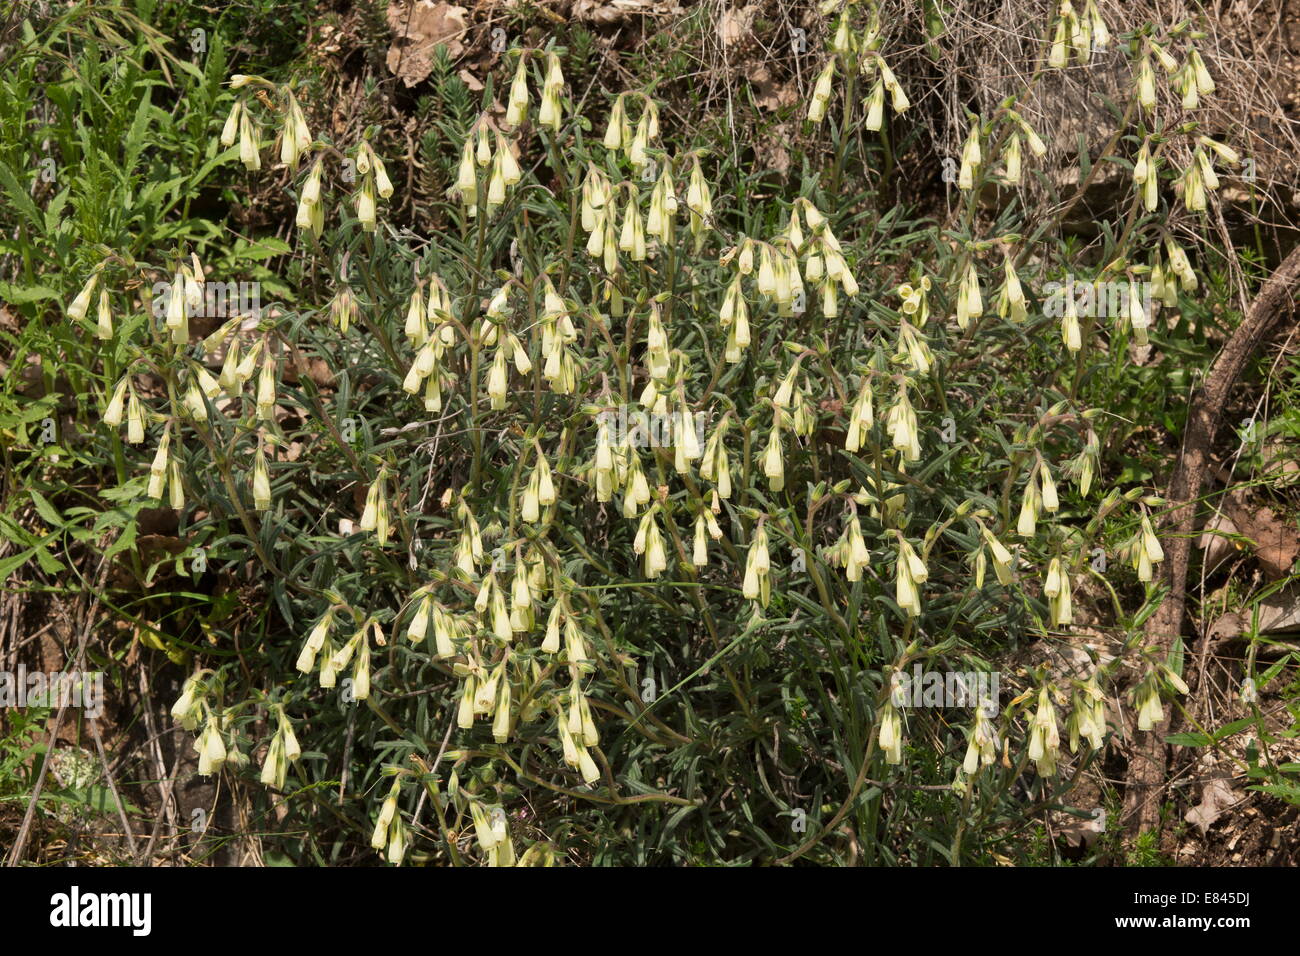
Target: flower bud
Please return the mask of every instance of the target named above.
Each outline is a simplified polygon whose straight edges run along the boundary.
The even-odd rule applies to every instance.
[[[236,99],[223,126],[219,141],[221,146],[227,148],[233,146],[239,134],[241,113],[243,106],[242,101]]]
[[[240,159],[248,171],[255,171],[261,168],[258,137],[250,112],[246,108],[241,111],[239,120],[240,130]]]
[[[903,741],[901,716],[891,699],[882,706],[878,736],[878,743],[885,756],[887,764],[894,765],[900,764],[902,760],[902,745]]]
[[[197,725],[199,713],[199,696],[200,682],[198,676],[190,676],[184,683],[181,695],[173,705],[170,715],[179,722],[186,731],[193,731]]]
[[[147,496],[152,499],[161,499],[167,478],[169,461],[170,425],[166,425],[163,430],[156,453],[150,468],[150,478],[148,483]]]
[[[1149,111],[1155,108],[1156,96],[1154,76],[1149,57],[1143,56],[1139,65],[1137,81],[1137,97],[1139,105],[1144,109]]]
[[[511,710],[511,685],[507,675],[503,675],[500,680],[495,703],[492,728],[493,738],[496,743],[505,743],[509,739]]]
[[[356,212],[357,218],[365,232],[375,232],[377,225],[375,201],[371,183],[368,178],[363,183],[355,198]]]
[[[980,146],[980,134],[978,120],[973,120],[971,124],[967,139],[963,147],[962,158],[958,176],[958,187],[963,190],[973,189],[975,172],[982,162],[982,154]]]
[[[821,122],[825,115],[828,102],[832,92],[832,85],[834,74],[835,59],[831,58],[827,61],[816,82],[807,115],[808,120],[816,124]]]
[[[108,425],[115,428],[120,426],[123,420],[123,411],[130,380],[129,373],[120,379],[113,392],[103,414],[103,421]]]
[[[1059,736],[1055,708],[1051,701],[1048,690],[1045,685],[1040,691],[1037,711],[1031,725],[1029,752],[1029,758],[1036,763],[1039,774],[1045,777],[1055,776],[1056,770],[1056,763],[1059,752]]]
[[[145,431],[144,411],[133,386],[128,386],[127,415],[127,436],[126,441],[131,444],[139,444],[144,441]]]
[[[604,147],[611,150],[620,150],[623,146],[623,132],[626,121],[625,115],[624,96],[620,94],[616,99],[614,105],[611,110],[607,127],[603,140]]]

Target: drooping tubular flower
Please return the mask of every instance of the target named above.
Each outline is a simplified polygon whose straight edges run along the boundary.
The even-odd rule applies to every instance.
[[[494,569],[489,571],[482,581],[475,603],[476,609],[495,638],[504,643],[512,642],[515,631],[506,603],[506,596],[497,580]],[[479,690],[480,711],[486,713],[490,709],[493,687],[486,685]]]
[[[219,383],[202,364],[194,363],[190,366],[191,376],[183,403],[184,408],[195,421],[206,421],[208,417],[207,400],[213,398],[222,390]]]
[[[463,643],[467,636],[468,625],[460,618],[449,614],[439,604],[433,603],[433,620],[436,657],[443,660],[452,657],[457,653],[455,641]]]
[[[600,415],[597,420],[596,448],[591,469],[591,482],[598,502],[607,502],[611,500],[615,481],[615,466],[614,453],[611,441],[609,424],[605,415]]]
[[[644,224],[637,207],[636,197],[633,193],[628,199],[624,212],[618,247],[622,251],[628,254],[630,259],[634,262],[640,262],[645,260],[647,256],[647,250]]]
[[[1149,52],[1155,57],[1167,74],[1173,75],[1178,71],[1179,67],[1177,60],[1160,44],[1148,39],[1146,45]]]
[[[239,121],[240,139],[240,159],[248,171],[255,171],[261,168],[259,135],[254,121],[249,110],[245,107],[240,113]]]
[[[517,560],[511,583],[511,594],[509,620],[509,626],[512,633],[525,633],[531,630],[535,622],[534,601],[527,568],[521,560]]]
[[[390,530],[389,508],[385,492],[387,476],[387,466],[381,466],[378,475],[368,490],[362,515],[358,524],[359,530],[375,532],[381,547],[386,545]]]
[[[451,191],[458,193],[469,217],[475,217],[477,213],[478,191],[478,176],[475,163],[474,136],[467,138],[463,146],[456,179]],[[487,144],[486,134],[479,137],[482,144]],[[479,150],[480,154],[485,150],[485,146]]]
[[[103,266],[102,264],[94,269],[82,288],[67,309],[67,316],[74,321],[79,321],[85,318],[88,312],[94,292],[100,277]]]
[[[128,389],[133,390],[129,373],[121,378],[115,387],[103,414],[103,422],[113,428],[119,427],[122,422]]]
[[[1085,7],[1085,14],[1090,30],[1091,44],[1094,49],[1101,51],[1109,47],[1111,35],[1097,5],[1095,0],[1087,0]]]
[[[689,463],[702,457],[702,452],[696,428],[695,416],[690,412],[690,408],[683,399],[679,405],[674,422],[673,432],[674,444],[674,467],[678,474],[687,474],[689,470]]]
[[[539,448],[537,452],[537,461],[526,488],[521,509],[521,518],[530,523],[534,523],[539,519],[540,507],[548,507],[556,503],[556,493],[550,467],[544,455]]]
[[[234,145],[239,135],[241,120],[241,114],[244,107],[241,100],[236,99],[222,129],[219,140],[221,146],[227,148]]]
[[[761,518],[755,530],[747,556],[742,585],[742,595],[749,600],[758,600],[762,607],[766,607],[770,600],[771,587],[770,576],[771,563],[765,523]]]
[[[675,216],[678,205],[670,165],[665,163],[663,171],[652,192],[646,222],[646,232],[660,240],[666,247],[671,246],[674,228]]]
[[[986,528],[981,525],[982,536],[992,558],[996,576],[1000,584],[1004,586],[1011,584],[1013,577],[1014,558],[1010,551]]]
[[[1021,506],[1018,517],[1017,526],[1017,533],[1023,537],[1034,537],[1037,521],[1041,508],[1040,494],[1038,485],[1031,476],[1030,480],[1026,482],[1022,495]]]
[[[169,462],[170,422],[164,428],[153,460],[150,467],[150,476],[147,488],[147,497],[156,500],[161,499],[165,486]]]
[[[708,525],[705,515],[710,514],[706,508],[701,505],[696,517],[694,527],[692,557],[692,564],[697,567],[705,567],[708,563],[707,535]]]
[[[1048,55],[1048,65],[1054,69],[1062,69],[1067,65],[1069,50],[1067,43],[1069,31],[1069,19],[1063,14],[1057,20],[1054,32],[1054,38]]]
[[[333,620],[338,609],[337,605],[331,604],[317,621],[313,627],[301,651],[296,663],[296,667],[301,673],[308,674],[315,669],[317,658],[326,646]]]
[[[847,580],[852,583],[861,580],[863,570],[870,564],[870,552],[866,547],[856,509],[854,509],[846,526],[841,545],[840,560],[845,570]]]
[[[410,603],[414,605],[415,610],[407,626],[407,638],[412,644],[416,644],[425,639],[430,621],[433,615],[434,605],[433,597],[426,586],[418,590],[410,599]]]
[[[649,158],[647,152],[651,138],[650,129],[650,108],[646,107],[637,123],[633,137],[627,149],[627,154],[634,170],[640,171],[647,163]]]
[[[1082,347],[1082,336],[1073,284],[1069,283],[1064,291],[1064,306],[1061,331],[1063,342],[1071,353],[1078,353]]]
[[[171,332],[172,341],[178,345],[188,342],[189,327],[185,275],[179,269],[175,274],[168,295],[168,301],[164,326]]]
[[[1041,491],[1040,500],[1042,509],[1048,512],[1056,512],[1059,508],[1059,498],[1056,485],[1051,474],[1050,467],[1045,460],[1040,459],[1038,470]]]
[[[1207,191],[1217,187],[1218,180],[1211,167],[1209,173],[1212,178],[1208,180],[1205,174],[1204,153],[1199,148],[1193,152],[1192,160],[1179,178],[1185,207],[1192,212],[1204,212],[1207,207]]]
[[[906,111],[910,106],[910,102],[903,88],[886,62],[882,57],[879,61],[882,81],[891,95],[891,107],[895,112],[900,114]]]
[[[933,355],[923,336],[904,319],[899,322],[899,349],[898,356],[906,362],[910,368],[918,374],[923,376],[929,373],[933,365]]]
[[[1003,182],[1008,185],[1019,185],[1022,178],[1021,165],[1022,167],[1021,139],[1019,133],[1012,133],[1009,138],[1007,146],[1003,154],[1004,167]]]
[[[849,19],[846,13],[842,13],[838,21],[830,43],[830,49],[832,53],[842,55],[852,52],[854,45],[854,39],[849,27]]]
[[[728,286],[723,298],[719,311],[719,322],[722,328],[729,329],[739,320],[747,321],[747,304],[743,295],[741,275],[737,274]],[[748,346],[748,335],[744,344]]]
[[[260,779],[263,784],[278,790],[284,790],[287,778],[288,764],[297,761],[301,756],[301,748],[283,707],[277,707],[278,716],[278,724],[264,760]]]
[[[205,776],[220,772],[228,758],[228,753],[220,727],[220,723],[216,714],[212,713],[209,717],[204,730],[195,741],[194,748],[199,757],[198,766],[199,774]]]
[[[781,435],[782,419],[783,414],[778,406],[774,411],[773,423],[765,450],[762,463],[763,471],[768,480],[770,491],[781,491],[784,486],[784,465]]]
[[[1153,579],[1153,566],[1164,559],[1164,553],[1149,517],[1144,511],[1141,521],[1141,527],[1137,540],[1130,546],[1134,568],[1138,573],[1139,580],[1145,583]]]
[[[899,286],[897,292],[901,299],[900,311],[905,315],[919,328],[923,328],[928,320],[929,316],[928,305],[928,292],[932,286],[929,277],[923,277],[916,286],[906,283]]]
[[[879,131],[883,125],[884,88],[882,80],[877,78],[867,98],[867,112],[864,124],[865,128],[871,131]]]
[[[1029,123],[1016,111],[1010,110],[1007,117],[1018,126],[1033,156],[1040,159],[1045,156],[1048,150],[1046,144]]]
[[[1156,102],[1155,79],[1149,56],[1144,55],[1139,63],[1135,85],[1138,102],[1142,109],[1149,111],[1154,109]]]
[[[263,445],[259,439],[257,446],[254,468],[252,488],[255,510],[264,511],[269,509],[271,502],[271,492],[268,467]]]
[[[305,181],[296,214],[295,224],[298,228],[307,230],[318,236],[322,233],[324,222],[324,208],[320,200],[320,195],[323,160],[318,158],[314,164]]]
[[[292,91],[287,91],[284,114],[284,121],[281,132],[281,142],[280,157],[282,162],[293,170],[297,169],[299,159],[311,146],[312,138],[302,110]]]
[[[568,730],[575,740],[587,747],[599,746],[599,733],[593,718],[587,696],[583,691],[579,682],[575,679],[571,685],[569,693],[569,707],[566,721]]]
[[[185,730],[192,732],[197,728],[203,706],[202,683],[200,675],[196,674],[186,679],[181,695],[173,705],[171,712],[171,716],[180,723]]]
[[[1153,672],[1147,676],[1137,688],[1136,694],[1139,705],[1139,709],[1137,725],[1140,731],[1151,731],[1165,719],[1160,696],[1159,686]]]
[[[258,418],[264,421],[271,421],[274,417],[274,409],[276,397],[275,361],[269,348],[264,350],[262,364],[260,369],[256,399],[256,413]]]
[[[630,139],[630,134],[626,113],[625,98],[626,94],[618,94],[609,115],[608,124],[602,142],[606,149],[613,150],[621,150]]]
[[[693,157],[692,171],[689,179],[686,200],[687,207],[690,212],[690,224],[692,234],[698,241],[702,236],[707,221],[711,220],[713,210],[711,192],[704,178],[698,155]]]
[[[1055,776],[1060,742],[1055,708],[1045,684],[1040,691],[1037,711],[1032,721],[1030,734],[1029,757],[1036,764],[1039,774],[1046,777]]]
[[[508,741],[511,727],[512,686],[506,668],[506,657],[499,666],[502,671],[499,681],[493,709],[492,733],[495,743],[504,743]]]
[[[385,860],[394,865],[400,865],[404,858],[408,845],[409,838],[405,824],[397,807],[397,798],[400,792],[401,777],[394,779],[389,795],[384,801],[372,838],[372,848],[379,850],[386,849]]]
[[[1183,109],[1192,110],[1200,107],[1200,96],[1214,91],[1215,86],[1212,78],[1201,61],[1198,53],[1193,49],[1187,60],[1174,78],[1180,89]],[[1194,63],[1193,57],[1199,64],[1199,70]]]
[[[725,444],[725,437],[730,425],[730,417],[726,416],[719,423],[705,444],[700,467],[700,474],[702,478],[715,484],[717,496],[724,499],[730,498],[732,489],[730,463]]]
[[[365,232],[374,232],[377,228],[376,206],[372,183],[370,177],[364,177],[360,188],[354,198],[357,219]]]
[[[358,219],[365,231],[373,231],[377,228],[376,211],[376,193],[381,197],[387,199],[393,194],[394,189],[387,175],[384,164],[367,141],[362,140],[357,149],[355,161],[357,172],[362,174],[361,184],[354,198]]]
[[[1158,160],[1152,156],[1148,141],[1144,140],[1135,159],[1133,171],[1134,182],[1141,190],[1144,208],[1148,211],[1153,211],[1157,208],[1159,196],[1158,187],[1159,183],[1158,168]]]
[[[1188,56],[1188,66],[1194,74],[1195,83],[1199,93],[1205,95],[1212,94],[1216,88],[1214,80],[1206,67],[1202,57],[1196,49],[1192,47]]]
[[[490,400],[490,407],[494,410],[500,410],[505,408],[508,388],[507,348],[502,344],[495,350],[494,357],[487,376],[486,391]]]
[[[1184,291],[1193,292],[1198,288],[1198,279],[1186,253],[1178,243],[1170,236],[1165,236],[1165,243],[1166,256],[1170,269],[1178,278]]]
[[[130,444],[139,444],[143,442],[145,437],[145,415],[144,410],[133,384],[128,388],[127,411],[127,432],[126,441]]]
[[[600,775],[599,769],[590,755],[586,743],[571,730],[568,715],[558,700],[555,704],[558,716],[558,724],[565,763],[569,766],[579,770],[585,783],[591,784],[598,780]]]

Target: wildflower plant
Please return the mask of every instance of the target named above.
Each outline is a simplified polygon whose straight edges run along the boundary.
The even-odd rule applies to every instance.
[[[869,861],[899,862],[890,827],[912,829],[949,862],[982,858],[1010,819],[1058,796],[1107,743],[1109,684],[1132,682],[1137,727],[1153,729],[1181,685],[1178,664],[1142,656],[1135,613],[1154,593],[1161,502],[1138,484],[1122,485],[1102,455],[1117,424],[1090,401],[1094,379],[1154,339],[1199,286],[1187,238],[1237,151],[1154,108],[1165,94],[1194,112],[1215,90],[1190,29],[1110,22],[1095,3],[1052,5],[1034,73],[1084,68],[1103,51],[1130,59],[1134,80],[1107,160],[1131,167],[1132,193],[1103,249],[1073,258],[1058,219],[1042,224],[1017,200],[990,214],[982,198],[1042,173],[1045,135],[1016,96],[966,122],[949,223],[910,221],[870,188],[877,152],[815,152],[786,190],[761,190],[717,148],[694,145],[649,88],[580,94],[566,83],[564,47],[519,45],[506,52],[504,112],[485,89],[480,112],[439,140],[448,183],[443,233],[416,237],[389,222],[405,177],[378,128],[339,144],[307,119],[327,110],[293,85],[236,74],[214,136],[222,158],[253,176],[282,175],[295,214],[285,306],[227,320],[200,339],[191,318],[210,272],[190,243],[159,251],[155,266],[104,249],[67,289],[66,321],[104,354],[93,391],[99,428],[122,457],[120,496],[177,512],[187,576],[198,553],[225,573],[253,567],[268,624],[257,639],[264,665],[250,681],[244,647],[198,646],[172,716],[194,735],[200,774],[240,773],[283,795],[352,775],[345,823],[388,862],[548,865],[564,858],[653,861],[675,830],[672,859],[836,861],[849,853],[837,825],[849,819]],[[924,83],[899,71],[895,32],[873,3],[824,3],[825,38],[800,115],[810,136],[829,123],[874,144],[905,135]],[[986,711],[921,712],[894,705],[889,676],[911,666],[987,670],[1010,647],[1069,644],[1080,617],[1117,628],[1124,652],[1077,674],[1025,670],[1017,695]],[[1108,326],[1067,299],[1062,317],[1045,316],[1035,290],[1046,280],[1085,270],[1113,282],[1156,284],[1154,314],[1129,307]],[[671,442],[645,442],[611,427],[619,412],[672,417]],[[130,289],[161,275],[174,283],[164,316],[138,315]],[[926,815],[890,788],[911,781],[944,787],[941,813]],[[989,383],[1033,369],[1031,404],[1004,401]],[[756,765],[763,786],[736,797],[725,783],[729,760]],[[1121,556],[1102,573],[1091,562],[1096,548]]]

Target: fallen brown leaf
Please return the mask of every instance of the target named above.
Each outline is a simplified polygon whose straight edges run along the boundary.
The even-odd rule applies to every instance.
[[[430,0],[418,0],[414,5],[396,0],[388,5],[387,19],[395,38],[386,59],[389,70],[401,78],[405,86],[412,87],[426,79],[431,74],[436,47],[445,46],[449,56],[454,59],[462,55],[465,49],[463,38],[468,28],[467,8]]]
[[[1199,829],[1202,837],[1206,835],[1213,824],[1226,810],[1237,803],[1240,799],[1232,789],[1229,779],[1220,775],[1206,781],[1202,788],[1201,802],[1186,813],[1184,817],[1185,821],[1194,825]]]

